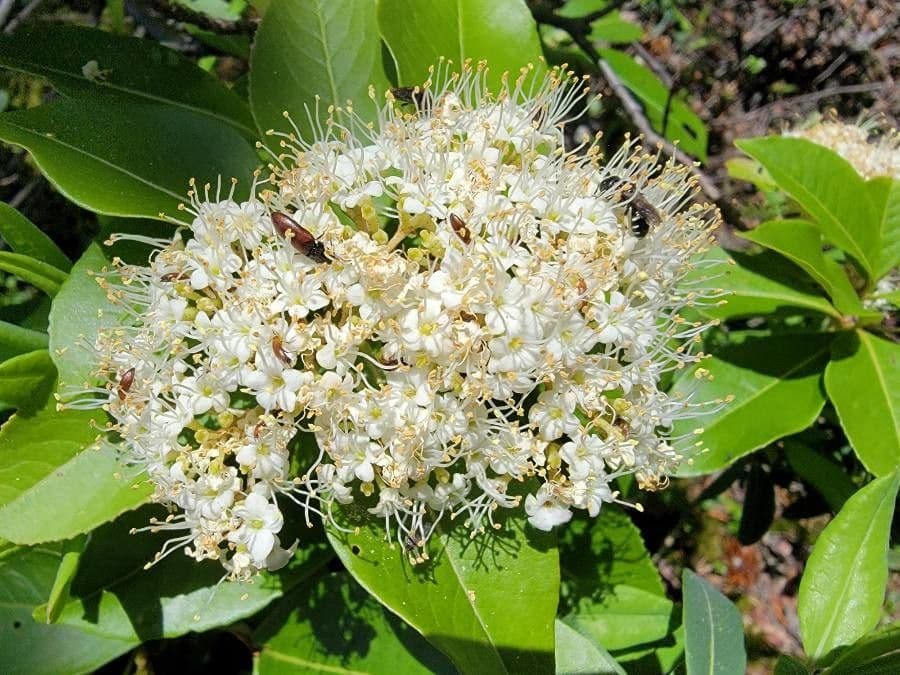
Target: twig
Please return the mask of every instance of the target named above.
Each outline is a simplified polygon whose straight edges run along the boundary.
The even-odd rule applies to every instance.
[[[710,200],[716,203],[724,213],[732,211],[728,205],[722,202],[722,193],[714,183],[699,167],[696,161],[656,132],[652,127],[645,115],[642,107],[593,45],[588,38],[588,27],[579,19],[570,19],[536,9],[535,17],[538,21],[561,28],[569,33],[575,43],[593,60],[597,63],[602,73],[616,96],[621,102],[631,120],[643,135],[648,144],[660,146],[668,153],[687,166],[696,177],[701,188]]]
[[[6,22],[15,0],[2,0],[0,3],[0,26],[3,26]]]
[[[14,31],[16,27],[30,16],[44,0],[33,0],[28,4],[5,26],[3,33],[10,33]]]
[[[781,107],[790,107],[795,105],[814,102],[820,99],[832,96],[872,92],[891,87],[895,84],[891,79],[878,82],[839,86],[833,87],[818,91],[778,100],[755,109],[727,118],[726,123],[730,124],[735,121],[749,119],[769,111],[774,108]]]
[[[170,0],[144,0],[146,4],[151,6],[159,13],[176,22],[193,24],[202,29],[218,34],[226,35],[241,34],[252,34],[256,29],[259,20],[253,19],[242,19],[231,21],[215,18],[203,13],[191,9],[184,5],[175,3]]]
[[[25,200],[38,184],[41,180],[37,177],[34,177],[24,186],[8,201],[8,205],[13,208],[18,208]]]

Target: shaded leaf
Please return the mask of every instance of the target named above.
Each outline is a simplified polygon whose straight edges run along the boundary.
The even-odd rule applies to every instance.
[[[508,519],[504,528],[473,539],[461,522],[452,528],[441,523],[429,541],[430,560],[415,566],[410,565],[406,552],[398,543],[385,542],[382,526],[361,522],[358,529],[348,533],[329,533],[329,540],[346,568],[362,586],[444,652],[462,672],[497,673],[553,670],[553,624],[559,592],[559,568],[557,551],[548,535],[528,533],[520,520]]]
[[[600,54],[621,80],[642,103],[648,120],[656,131],[670,140],[677,141],[682,150],[705,161],[707,157],[708,132],[704,123],[688,106],[681,98],[674,94],[670,101],[670,91],[650,69],[640,64],[627,54],[616,49],[600,49]],[[667,102],[669,111],[666,117]]]
[[[900,345],[867,332],[860,330],[841,334],[834,344],[832,358],[825,371],[825,387],[838,415],[841,424],[855,452],[867,469],[876,475],[884,475],[892,471],[900,462],[900,352]]]
[[[13,252],[25,255],[64,271],[69,271],[72,263],[48,236],[22,214],[4,202],[0,202],[0,236],[9,246]]]
[[[784,442],[785,455],[793,471],[806,482],[821,494],[833,512],[837,513],[846,501],[855,492],[856,487],[842,466],[815,450],[798,442],[787,439]]]
[[[742,545],[747,546],[755,543],[766,533],[771,525],[775,512],[775,499],[774,486],[768,472],[758,463],[752,463],[745,484],[745,495],[737,537]]]
[[[60,286],[66,279],[66,273],[53,266],[35,259],[29,256],[0,250],[0,270],[10,273],[52,297],[59,291]]]
[[[348,100],[352,101],[354,110],[366,120],[375,119],[376,104],[383,101],[382,95],[389,85],[381,61],[381,49],[376,22],[374,0],[310,0],[303,2],[274,2],[267,10],[257,30],[251,56],[250,103],[257,125],[262,133],[271,129],[288,133],[292,130],[282,114],[287,111],[307,141],[312,139],[313,127],[310,121],[319,113],[324,120],[329,106],[345,106]],[[369,99],[368,87],[375,86],[376,102]]]
[[[404,674],[451,673],[457,672],[442,654],[411,628],[385,609],[346,574],[331,574],[298,587],[274,606],[254,633],[254,644],[263,645],[256,664],[259,675],[275,675],[305,671],[372,673],[400,672]]]
[[[32,109],[0,114],[0,140],[27,148],[44,174],[68,199],[87,209],[112,215],[157,218],[161,212],[173,213],[178,204],[185,201],[189,178],[215,183],[219,175],[226,181],[234,177],[246,182],[259,162],[252,146],[232,128],[199,114],[161,105],[148,105],[119,100],[112,104],[101,97],[59,101]]]
[[[853,643],[877,625],[880,617],[888,573],[887,556],[890,529],[900,478],[900,471],[875,479],[851,497],[817,540],[801,580],[798,598],[798,613],[803,644],[808,655],[816,660],[839,646]]]
[[[226,86],[177,52],[153,40],[121,36],[96,29],[68,24],[36,22],[24,25],[12,34],[0,36],[0,66],[45,78],[64,94],[75,96],[106,94],[131,97],[143,102],[162,104],[205,116],[218,123],[223,123],[250,137],[256,136],[253,122],[247,105]],[[114,98],[107,105],[116,106]]]
[[[685,660],[687,675],[718,675],[726,673],[744,673],[746,668],[746,653],[744,645],[743,625],[740,613],[734,605],[713,586],[690,570],[685,569],[682,577],[684,598],[683,621],[685,629]]]
[[[900,624],[895,623],[861,638],[851,646],[841,650],[835,660],[829,664],[828,675],[881,675],[900,671]]]
[[[60,552],[61,556],[59,565],[44,611],[40,617],[35,616],[36,620],[45,620],[48,624],[56,622],[69,598],[69,591],[79,567],[81,557],[88,543],[88,535],[83,534],[62,543]]]
[[[641,26],[623,18],[620,12],[615,11],[591,23],[590,27],[589,40],[597,42],[604,42],[613,44],[628,43],[640,40],[644,32]]]
[[[28,352],[47,348],[49,338],[45,332],[33,330],[0,320],[0,359],[5,360],[14,356]]]
[[[680,467],[678,474],[684,476],[699,475],[721,469],[737,459],[782,437],[805,429],[816,419],[825,402],[820,378],[828,358],[831,334],[794,334],[765,337],[749,337],[739,344],[718,348],[713,355],[683,374],[673,386],[672,395],[692,398],[694,402],[731,400],[709,414],[676,422],[671,435],[684,438],[678,447],[690,459]],[[698,368],[708,371],[709,377],[696,378]]]
[[[61,554],[59,545],[45,546],[35,548],[15,547],[5,549],[0,557],[0,644],[5,645],[0,651],[0,672],[34,675],[56,675],[63,673],[90,672],[125,652],[132,646],[129,642],[96,634],[88,628],[82,629],[66,626],[38,623],[31,617],[34,607],[46,601],[52,587],[60,562]]]
[[[455,0],[444,2],[420,2],[416,0],[380,0],[378,4],[378,23],[381,34],[395,58],[399,84],[405,86],[421,85],[429,76],[429,66],[436,65],[441,57],[449,58],[458,67],[467,59],[477,62],[484,59],[489,69],[487,79],[489,86],[497,88],[504,72],[508,72],[510,80],[515,80],[521,69],[531,63],[539,74],[543,71],[541,46],[535,22],[524,0]]]
[[[736,146],[761,163],[769,172],[778,185],[811,215],[827,239],[842,248],[859,262],[870,278],[873,274],[879,257],[880,221],[875,205],[863,196],[867,191],[865,182],[849,163],[831,150],[801,138],[771,136],[737,141]]]

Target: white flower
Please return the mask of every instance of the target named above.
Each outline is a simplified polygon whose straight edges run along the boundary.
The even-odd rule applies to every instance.
[[[571,510],[555,501],[548,486],[544,485],[533,495],[528,495],[525,500],[525,510],[528,516],[528,522],[541,531],[549,531],[556,526],[568,522],[572,517]]]
[[[242,525],[229,535],[229,540],[245,548],[249,554],[253,563],[260,567],[264,567],[267,559],[274,549],[277,539],[276,535],[281,529],[283,525],[283,517],[278,507],[259,494],[251,493],[245,500],[233,508],[234,516],[242,520]]]

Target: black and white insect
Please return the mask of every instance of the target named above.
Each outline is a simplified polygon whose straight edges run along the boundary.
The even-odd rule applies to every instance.
[[[633,184],[616,176],[609,176],[599,184],[599,192],[603,193],[620,184],[623,186],[616,192],[625,203],[625,211],[632,234],[638,238],[645,238],[651,229],[657,227],[661,221],[659,213],[641,194]]]

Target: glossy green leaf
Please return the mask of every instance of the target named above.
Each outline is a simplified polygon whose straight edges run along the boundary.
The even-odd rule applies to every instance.
[[[163,104],[207,117],[214,122],[227,125],[250,137],[255,136],[255,128],[247,105],[221,82],[178,53],[153,40],[127,37],[87,27],[58,23],[32,23],[24,25],[13,33],[0,37],[0,66],[45,78],[64,94],[75,96],[109,94],[134,98],[142,102]],[[115,99],[110,99],[108,105],[117,106]]]
[[[702,258],[689,278],[707,288],[719,289],[723,298],[717,305],[700,308],[703,313],[714,318],[722,319],[757,316],[776,312],[783,313],[816,313],[827,314],[839,319],[840,315],[809,279],[781,256],[771,252],[765,252],[754,255],[714,249]]]
[[[745,673],[746,655],[741,615],[737,608],[714,587],[689,569],[685,569],[682,578],[684,599],[683,622],[685,629],[685,659],[687,675],[718,675],[726,673]]]
[[[41,331],[32,330],[0,320],[0,359],[4,360],[20,354],[47,348],[48,344],[48,335]]]
[[[736,145],[744,152],[760,162],[769,172],[778,185],[811,215],[827,239],[843,249],[857,260],[871,278],[879,258],[880,220],[875,205],[863,196],[868,192],[865,182],[849,163],[831,150],[801,138],[771,136],[738,141]]]
[[[75,673],[90,672],[125,652],[132,646],[129,642],[97,634],[89,629],[39,623],[32,618],[33,609],[47,600],[60,564],[61,554],[59,545],[46,545],[36,548],[12,547],[0,552],[0,646],[0,672],[34,675],[58,675],[62,673]]]
[[[600,49],[601,56],[626,86],[642,103],[648,119],[655,130],[669,139],[678,142],[681,149],[693,156],[705,161],[707,157],[708,132],[704,123],[688,106],[681,98],[674,94],[670,101],[670,91],[649,68],[640,64],[627,54],[616,49]],[[669,109],[664,130],[663,125],[667,103]]]
[[[444,652],[462,672],[495,673],[520,672],[546,672],[553,669],[554,649],[553,625],[559,593],[559,568],[557,550],[549,536],[528,528],[520,520],[508,519],[503,528],[472,539],[460,522],[451,528],[441,523],[429,541],[430,560],[414,566],[410,564],[405,550],[398,544],[385,542],[382,526],[361,522],[358,530],[348,533],[329,533],[329,539],[347,569],[362,586]]]
[[[47,350],[38,350],[13,357],[0,363],[0,401],[23,411],[33,411],[43,406],[52,392],[56,378],[56,370]]]
[[[218,561],[197,561],[183,554],[179,548],[171,555],[149,568],[144,569],[168,538],[166,533],[130,532],[135,527],[147,526],[150,516],[164,517],[166,512],[159,507],[145,507],[104,526],[93,533],[70,591],[70,599],[60,615],[59,624],[91,630],[94,634],[136,645],[147,640],[175,637],[190,632],[200,632],[227,625],[254,614],[304,580],[329,559],[330,553],[319,531],[318,539],[304,531],[295,558],[279,572],[262,574],[248,582],[221,582],[225,572]]]
[[[828,675],[884,675],[900,671],[900,624],[896,623],[862,637],[851,646],[841,650],[838,656],[829,666]]]
[[[590,603],[582,602],[576,611],[565,616],[562,620],[581,633],[589,637],[611,652],[630,648],[663,639],[668,635],[672,624],[673,603],[664,596],[625,584],[620,584],[613,586],[607,586],[598,600]]]
[[[887,555],[891,523],[900,480],[900,472],[895,471],[868,484],[847,501],[843,508],[818,538],[801,580],[798,598],[798,612],[803,643],[807,654],[815,660],[840,646],[853,643],[877,625],[880,617],[888,574]]]
[[[876,279],[881,277],[900,264],[900,180],[885,177],[868,181],[867,187],[879,218],[878,228],[879,232],[879,245],[880,253],[875,274]]]
[[[35,620],[43,620],[47,623],[56,623],[65,605],[69,599],[69,592],[73,581],[78,570],[81,558],[89,539],[89,535],[83,534],[62,543],[60,563],[43,612],[35,616]]]
[[[302,672],[382,673],[394,672],[406,674],[451,674],[457,672],[445,657],[410,627],[385,609],[346,574],[331,574],[300,586],[274,606],[254,633],[254,644],[262,645],[258,658],[256,671],[261,675],[278,675]]]
[[[68,279],[53,303],[50,315],[50,353],[57,367],[63,401],[68,399],[67,391],[86,388],[95,379],[96,353],[93,348],[98,333],[101,329],[117,325],[122,312],[111,303],[106,293],[97,282],[96,274],[110,267],[101,246],[92,243],[74,266]]]
[[[743,237],[783,255],[802,268],[828,293],[836,307],[846,315],[856,315],[863,311],[862,305],[847,275],[838,263],[823,254],[821,233],[815,224],[802,220],[774,220],[763,223],[749,232],[743,233]]]
[[[68,199],[87,209],[112,215],[157,218],[161,212],[174,213],[179,203],[186,201],[189,178],[215,183],[220,175],[226,182],[235,176],[246,186],[258,162],[254,148],[234,129],[197,113],[161,105],[144,104],[120,99],[113,104],[102,98],[86,97],[60,101],[30,109],[0,114],[0,140],[26,148],[45,175]]]
[[[52,297],[59,291],[60,286],[66,279],[66,273],[53,266],[35,259],[29,256],[0,250],[0,269],[15,276],[37,288]]]
[[[850,333],[844,333],[835,341],[832,359],[825,372],[825,387],[838,415],[841,424],[855,452],[867,469],[876,475],[886,475],[900,464],[900,364],[900,345],[860,330]]]
[[[684,437],[678,449],[690,459],[681,466],[678,473],[683,476],[701,475],[723,468],[738,459],[784,436],[803,430],[816,419],[825,402],[820,378],[828,358],[831,336],[827,334],[798,334],[764,337],[749,337],[741,343],[720,348],[709,358],[683,374],[675,383],[672,394],[676,396],[690,396],[694,402],[731,400],[705,416],[676,422],[672,437]],[[699,367],[708,371],[709,377],[696,378]]]
[[[422,84],[428,77],[430,66],[437,64],[441,57],[449,59],[458,66],[469,58],[475,63],[484,59],[489,69],[487,79],[490,87],[497,88],[505,71],[512,81],[517,77],[521,68],[533,63],[538,73],[544,69],[540,61],[542,54],[536,24],[524,0],[443,0],[432,2],[421,2],[417,0],[380,0],[378,4],[378,22],[381,33],[396,61],[399,84],[409,86]]]
[[[833,512],[837,513],[849,497],[855,492],[856,488],[846,471],[841,465],[813,449],[798,442],[787,439],[783,442],[785,455],[791,467],[796,474],[821,494]]]
[[[250,98],[252,111],[261,132],[273,129],[280,132],[291,132],[291,127],[282,114],[287,111],[306,139],[311,141],[313,128],[310,120],[319,114],[324,121],[329,106],[345,106],[350,99],[357,114],[368,120],[375,119],[376,103],[384,102],[382,96],[389,85],[381,61],[381,48],[376,21],[374,0],[309,0],[302,2],[280,0],[271,4],[257,30],[251,57]],[[376,102],[369,99],[368,87],[375,86]]]
[[[604,675],[608,674],[625,675],[625,671],[607,651],[594,641],[576,630],[561,620],[556,620],[555,625],[556,653],[556,667],[555,672],[559,675]]]
[[[49,237],[23,215],[4,202],[0,202],[0,239],[6,242],[12,251],[35,259],[67,272],[71,267],[71,262]]]
[[[112,447],[92,448],[97,432],[95,425],[100,416],[96,413],[72,410],[57,412],[52,399],[48,407],[31,416],[16,415],[4,424],[0,433],[0,538],[19,544],[32,544],[69,538],[88,531],[147,500],[152,490],[133,470],[122,466]]]

